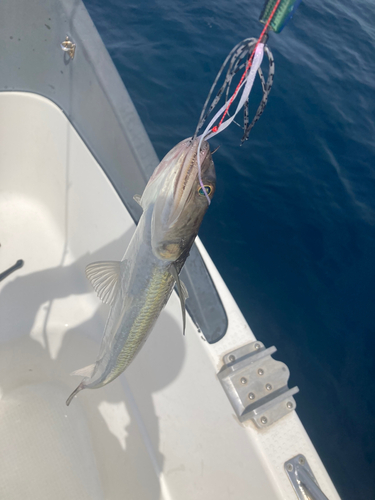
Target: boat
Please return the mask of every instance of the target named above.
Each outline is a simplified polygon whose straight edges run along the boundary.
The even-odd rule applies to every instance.
[[[289,369],[274,357],[276,349],[256,339],[198,237],[182,274],[189,292],[186,337],[182,336],[182,321],[178,294],[174,292],[144,347],[130,368],[111,384],[99,390],[81,392],[69,408],[64,401],[78,383],[69,373],[95,360],[109,308],[100,303],[85,276],[85,265],[98,260],[120,260],[140,218],[140,208],[132,197],[143,190],[158,160],[133,104],[82,1],[75,0],[4,0],[0,6],[1,27],[0,158],[0,390],[0,498],[6,500],[32,499],[149,500],[245,500],[340,499],[337,492],[296,412],[298,387],[288,387]]]

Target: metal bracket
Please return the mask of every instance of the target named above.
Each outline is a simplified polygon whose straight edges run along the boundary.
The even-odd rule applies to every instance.
[[[299,500],[328,500],[328,499],[321,490],[307,461],[304,455],[299,454],[286,462],[285,461],[284,468],[287,475]]]
[[[61,48],[63,51],[68,53],[71,59],[73,59],[75,54],[76,44],[72,42],[67,34],[65,40],[60,44]]]
[[[261,342],[255,341],[231,352],[223,357],[224,365],[217,375],[238,417],[241,422],[250,419],[260,428],[268,427],[281,418],[295,409],[296,405],[293,395],[299,391],[298,387],[288,389],[289,370],[284,363],[275,360],[270,356],[277,350],[274,346],[266,349]]]

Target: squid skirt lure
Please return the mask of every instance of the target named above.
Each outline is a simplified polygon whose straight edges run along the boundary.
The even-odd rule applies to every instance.
[[[233,122],[244,129],[241,144],[248,139],[249,133],[264,111],[273,82],[275,65],[273,56],[266,44],[267,35],[262,34],[259,39],[247,38],[235,46],[228,55],[219,71],[211,88],[203,108],[193,140],[198,136],[199,142],[198,151],[203,143],[223,131]],[[259,75],[262,87],[263,96],[253,120],[249,123],[249,116],[248,107],[250,94],[257,74]],[[268,59],[269,65],[267,81],[264,76],[261,68],[264,52]],[[234,78],[244,67],[245,69],[239,82],[233,94],[229,97]],[[224,102],[211,119],[200,135],[197,135],[209,117],[218,106],[223,97]],[[243,127],[234,121],[237,115],[244,108]],[[224,81],[213,99],[212,98],[221,76],[226,71]],[[238,103],[232,116],[229,115],[229,108],[238,96]],[[205,193],[201,177],[200,162],[198,160],[198,172],[200,184]],[[211,199],[206,195],[209,204]]]

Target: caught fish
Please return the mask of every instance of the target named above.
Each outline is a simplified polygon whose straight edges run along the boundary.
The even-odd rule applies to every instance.
[[[149,181],[141,197],[136,195],[135,199],[143,209],[138,225],[121,262],[96,262],[87,266],[86,274],[101,300],[111,305],[99,354],[96,363],[73,373],[84,377],[82,381],[66,401],[67,406],[79,391],[86,388],[93,389],[102,387],[117,378],[131,363],[144,344],[169,298],[176,283],[178,288],[181,304],[183,320],[183,329],[185,333],[185,300],[187,296],[186,288],[179,278],[179,274],[188,256],[208,206],[206,195],[211,199],[214,193],[216,177],[214,165],[208,143],[203,141],[198,151],[200,139],[185,139],[174,147],[159,164]],[[202,186],[198,178],[198,158],[201,171]]]

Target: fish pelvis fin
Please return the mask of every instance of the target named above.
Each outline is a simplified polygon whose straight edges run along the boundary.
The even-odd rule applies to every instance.
[[[95,367],[95,363],[74,371],[69,375],[74,376],[91,377],[94,371]]]
[[[85,388],[85,387],[82,381],[78,386],[72,393],[68,398],[66,401],[66,405],[69,406],[69,405],[74,397],[75,397],[77,393],[81,391],[81,390]]]

